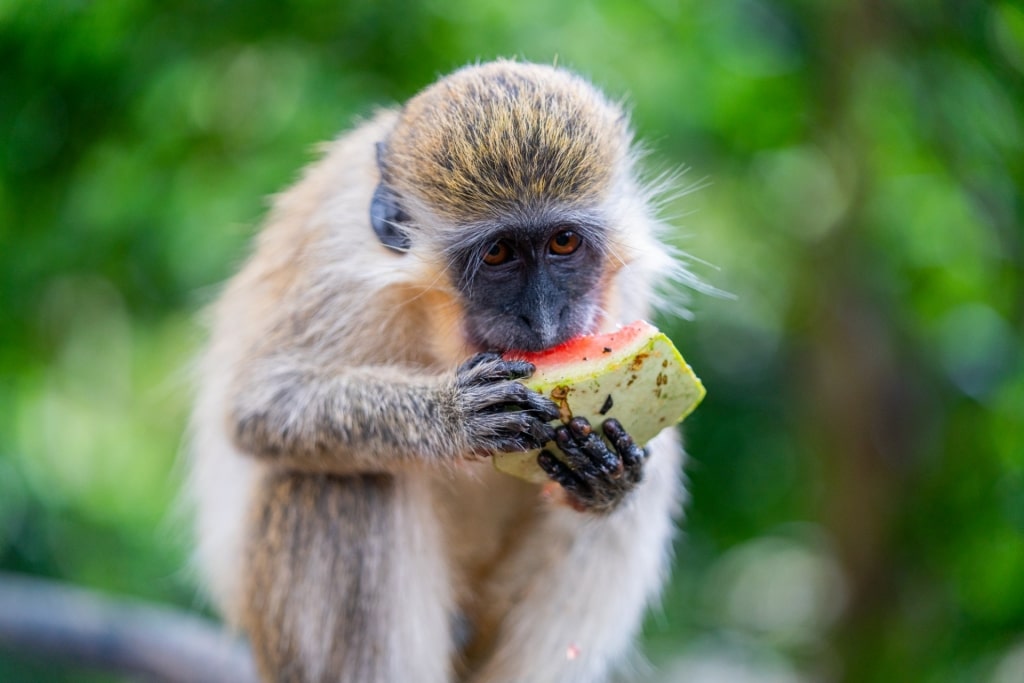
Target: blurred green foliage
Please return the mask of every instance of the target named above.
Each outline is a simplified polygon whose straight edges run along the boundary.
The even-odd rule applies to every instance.
[[[691,499],[664,608],[648,623],[646,645],[659,680],[697,680],[1021,681],[1024,675],[1024,9],[1015,2],[932,0],[879,2],[603,0],[581,3],[481,0],[358,3],[321,0],[145,3],[138,0],[0,0],[0,568],[64,578],[86,586],[200,608],[187,570],[185,533],[174,509],[181,473],[176,463],[187,416],[189,360],[201,342],[200,310],[242,257],[272,193],[284,187],[314,155],[314,148],[378,106],[401,101],[442,73],[472,61],[505,55],[569,65],[628,101],[654,173],[686,166],[679,195],[664,206],[677,245],[698,259],[692,267],[704,281],[735,296],[690,295],[693,323],[661,318],[709,388],[707,401],[687,423]],[[0,658],[0,680],[41,680],[58,675],[24,662]]]

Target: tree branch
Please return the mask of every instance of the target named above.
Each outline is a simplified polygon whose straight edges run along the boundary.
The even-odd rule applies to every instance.
[[[259,680],[246,643],[207,620],[180,610],[102,596],[90,591],[50,581],[0,572],[0,649],[141,677],[145,680],[168,683],[237,681],[247,683]]]

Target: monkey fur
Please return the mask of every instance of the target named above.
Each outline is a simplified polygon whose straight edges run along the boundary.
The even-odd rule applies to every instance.
[[[650,195],[639,181],[627,114],[583,79],[560,68],[508,61],[466,67],[432,85],[398,110],[381,111],[332,143],[294,186],[278,196],[251,255],[210,310],[210,340],[199,369],[199,390],[193,418],[189,489],[196,509],[197,563],[213,600],[228,621],[246,633],[265,680],[448,683],[591,683],[605,680],[627,660],[647,606],[657,597],[667,575],[674,517],[681,501],[681,448],[671,428],[639,450],[619,424],[546,426],[558,414],[551,401],[514,381],[533,372],[529,363],[502,360],[500,351],[543,349],[583,333],[600,332],[651,314],[654,284],[675,266],[657,235]],[[494,471],[488,454],[537,448],[553,438],[573,457],[563,463],[544,452],[538,461],[553,480],[542,488]]]

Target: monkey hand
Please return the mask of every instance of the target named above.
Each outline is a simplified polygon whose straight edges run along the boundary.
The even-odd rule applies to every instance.
[[[498,353],[479,353],[460,366],[456,372],[455,391],[456,408],[471,454],[487,455],[497,452],[520,452],[539,448],[554,438],[554,430],[548,423],[559,416],[558,406],[546,397],[528,388],[516,380],[528,377],[534,373],[534,364],[519,360],[506,360]]]
[[[575,417],[565,426],[559,426],[555,431],[555,442],[567,458],[564,462],[545,449],[538,455],[537,462],[550,478],[562,486],[566,493],[570,504],[577,510],[604,513],[612,512],[642,480],[647,451],[634,443],[633,439],[616,419],[606,419],[601,427],[612,445],[611,449],[585,418]]]

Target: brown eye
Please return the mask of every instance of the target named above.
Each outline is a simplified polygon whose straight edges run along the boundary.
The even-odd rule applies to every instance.
[[[573,231],[569,230],[565,230],[555,235],[551,240],[549,244],[549,249],[552,254],[564,256],[571,254],[578,249],[582,241],[581,237]]]
[[[510,259],[512,255],[511,250],[505,242],[500,241],[493,244],[483,257],[484,264],[493,265],[499,265],[504,263]]]

